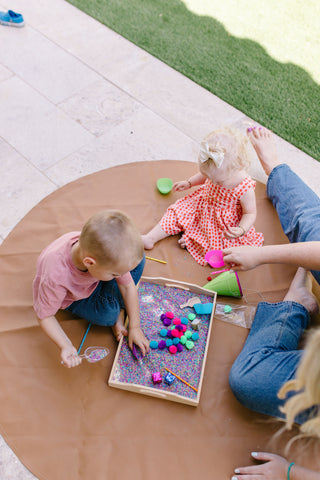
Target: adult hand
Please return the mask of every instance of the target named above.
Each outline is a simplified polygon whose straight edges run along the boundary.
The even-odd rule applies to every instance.
[[[223,259],[226,265],[234,270],[249,270],[254,268],[260,264],[260,258],[259,254],[261,254],[261,247],[243,246],[238,247],[234,247],[223,249]]]
[[[289,462],[281,456],[274,454],[262,452],[252,452],[251,454],[253,458],[257,460],[264,461],[265,463],[257,465],[245,467],[239,467],[234,470],[236,475],[232,475],[232,480],[287,480],[287,473],[289,465]]]

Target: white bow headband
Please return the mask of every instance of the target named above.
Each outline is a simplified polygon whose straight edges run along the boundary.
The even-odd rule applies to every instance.
[[[223,162],[224,158],[224,153],[222,152],[212,152],[209,150],[209,146],[208,142],[204,141],[201,144],[200,148],[199,159],[200,163],[203,163],[210,159],[212,160],[217,168],[220,168]]]

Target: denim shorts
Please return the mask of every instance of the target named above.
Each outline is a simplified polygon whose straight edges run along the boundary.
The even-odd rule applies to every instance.
[[[262,302],[258,306],[251,330],[243,349],[234,363],[229,376],[229,384],[236,397],[243,405],[252,410],[269,415],[282,418],[284,416],[278,408],[285,403],[276,396],[278,392],[285,382],[294,378],[303,352],[299,347],[299,342],[303,333],[309,322],[309,314],[303,305],[298,303],[285,301],[274,304]],[[282,227],[290,242],[320,241],[320,198],[285,164],[281,164],[273,169],[268,179],[267,188],[267,194],[277,211]],[[295,419],[297,423],[301,423],[309,417],[318,406],[305,411]],[[314,277],[320,284],[320,271],[312,271]],[[287,398],[295,394],[295,392],[289,392]]]
[[[281,164],[273,169],[268,179],[267,188],[267,194],[276,209],[284,232],[291,243],[313,241],[320,241],[320,198],[291,170],[289,166],[285,164]],[[316,281],[320,284],[320,271],[311,271]]]
[[[120,310],[125,308],[124,302],[118,286],[116,280],[114,279],[110,281],[100,281],[92,294],[88,297],[74,302],[65,309],[70,311],[75,315],[88,321],[93,324],[103,326],[110,326],[114,325],[120,313]],[[130,272],[135,284],[138,283],[142,275],[145,263],[145,255],[144,257],[137,267]]]
[[[258,306],[251,330],[241,352],[232,367],[229,377],[229,384],[238,401],[251,410],[277,417],[284,417],[278,408],[284,403],[276,395],[285,382],[294,378],[297,367],[300,361],[303,350],[299,350],[299,344],[302,334],[309,324],[309,314],[305,307],[298,303],[290,301],[276,303],[261,302]]]

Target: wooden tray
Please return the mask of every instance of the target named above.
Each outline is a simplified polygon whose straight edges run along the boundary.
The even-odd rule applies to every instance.
[[[209,342],[217,296],[216,292],[209,291],[197,285],[161,278],[142,277],[138,289],[140,304],[141,327],[149,340],[159,341],[163,339],[159,333],[161,329],[165,328],[160,318],[161,314],[170,311],[178,318],[188,317],[188,313],[195,313],[194,307],[179,308],[182,304],[186,303],[189,299],[196,296],[200,298],[201,303],[213,303],[212,314],[196,315],[200,319],[199,334],[199,339],[194,342],[194,347],[190,350],[184,347],[182,351],[172,355],[167,348],[163,350],[153,348],[144,358],[138,350],[138,361],[134,358],[125,337],[120,341],[108,382],[109,386],[159,398],[187,404],[196,407],[199,403]],[[169,386],[164,380],[167,373],[166,367],[187,382],[189,386],[177,378]],[[153,384],[152,374],[156,372],[160,372],[163,379],[160,384]],[[187,329],[194,332],[189,321]]]

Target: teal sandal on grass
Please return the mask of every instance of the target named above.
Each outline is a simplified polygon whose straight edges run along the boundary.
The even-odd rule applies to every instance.
[[[8,12],[0,12],[0,23],[1,25],[10,26],[20,27],[24,26],[24,19],[22,15],[11,10],[8,10]]]

